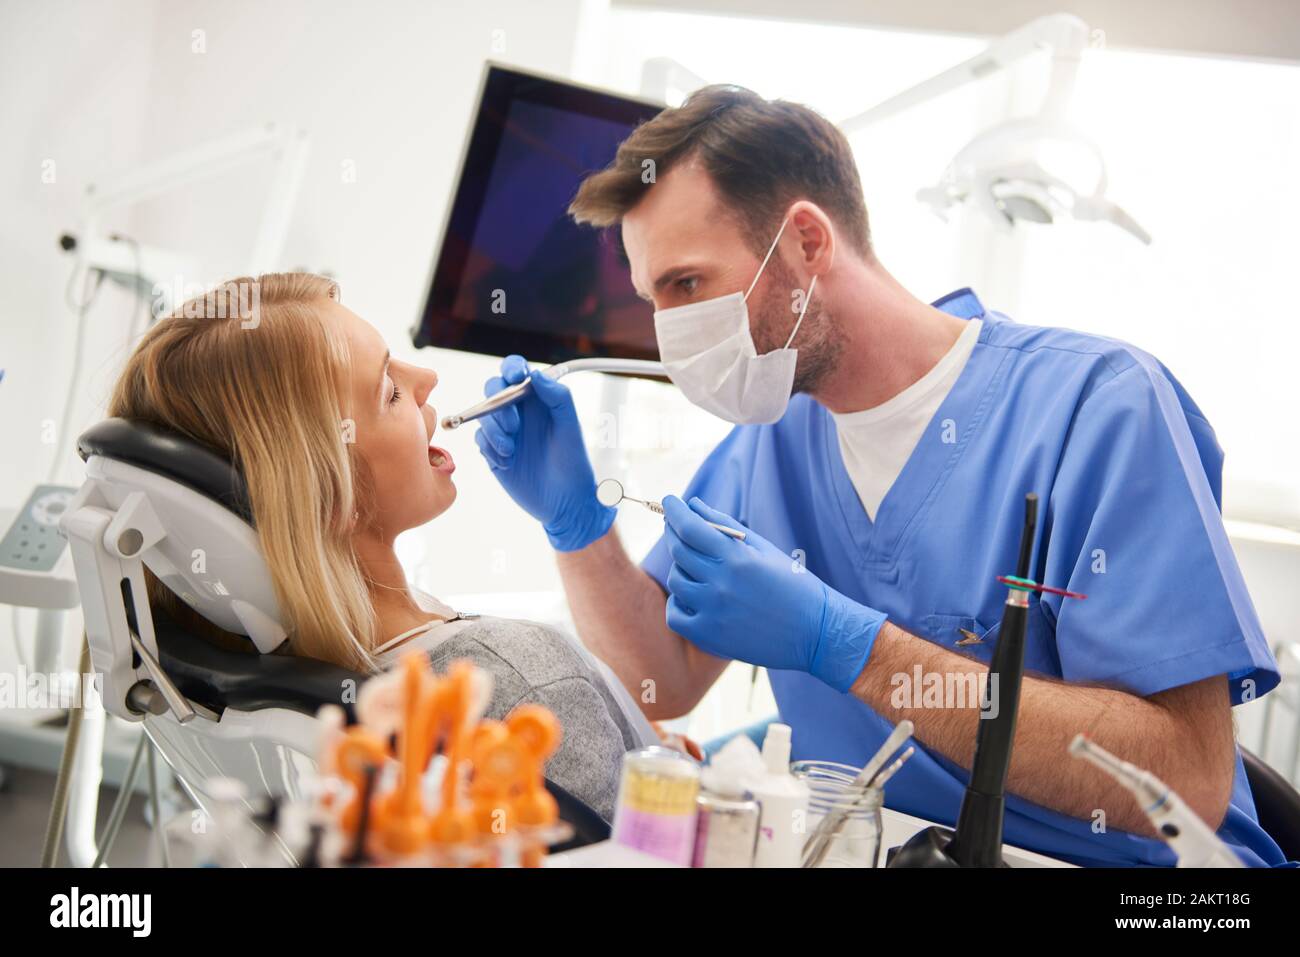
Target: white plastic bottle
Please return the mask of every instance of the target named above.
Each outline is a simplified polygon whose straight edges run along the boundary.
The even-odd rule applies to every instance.
[[[787,725],[775,723],[768,726],[762,750],[765,775],[751,784],[752,795],[761,805],[759,832],[754,862],[754,867],[799,867],[807,834],[806,824],[809,796],[808,784],[790,774],[791,728]]]

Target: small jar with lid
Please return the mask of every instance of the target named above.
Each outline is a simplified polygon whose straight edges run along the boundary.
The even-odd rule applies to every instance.
[[[683,866],[690,866],[693,857],[701,767],[691,757],[673,749],[653,746],[631,751],[624,755],[620,786],[612,830],[612,841]]]
[[[751,868],[754,864],[761,810],[759,804],[735,776],[711,765],[701,770],[701,790],[697,799],[698,813],[694,853],[692,866],[698,868]]]

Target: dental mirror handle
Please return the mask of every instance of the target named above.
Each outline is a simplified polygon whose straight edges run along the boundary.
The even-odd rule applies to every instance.
[[[707,524],[738,541],[746,541],[746,533],[715,522],[705,520]]]
[[[441,421],[442,428],[450,430],[519,401],[531,392],[531,383],[533,375],[544,374],[557,380],[572,372],[591,371],[630,373],[666,377],[662,363],[650,360],[590,357],[571,360],[550,366],[543,370],[531,370],[529,376],[519,383],[509,386],[458,414],[446,416]]]
[[[706,524],[739,541],[746,541],[746,536],[745,532],[705,519]],[[663,508],[659,503],[637,499],[625,495],[623,497],[627,500],[639,503],[662,516],[664,512]]]
[[[616,507],[621,501],[630,501],[641,505],[662,517],[666,514],[660,503],[636,498],[626,494],[621,483],[617,479],[607,478],[598,483],[596,495],[600,504],[610,507]],[[746,533],[711,521],[705,520],[710,526],[739,541],[746,541]]]

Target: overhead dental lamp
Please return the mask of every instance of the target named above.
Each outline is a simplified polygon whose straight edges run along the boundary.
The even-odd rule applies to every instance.
[[[851,136],[877,121],[995,72],[1040,49],[1049,50],[1052,58],[1048,92],[1036,117],[1007,120],[975,136],[950,162],[936,185],[920,189],[916,196],[946,221],[948,210],[959,203],[970,203],[1001,230],[1008,231],[1018,222],[1052,223],[1068,219],[1110,222],[1149,245],[1152,236],[1106,194],[1108,183],[1104,160],[1098,147],[1066,120],[1082,51],[1088,46],[1090,30],[1081,19],[1065,13],[1038,18],[996,41],[980,54],[839,124],[844,133]]]

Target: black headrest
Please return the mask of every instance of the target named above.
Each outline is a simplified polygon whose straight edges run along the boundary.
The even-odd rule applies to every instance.
[[[251,503],[242,473],[221,453],[182,434],[151,423],[110,417],[89,429],[78,438],[77,451],[84,461],[94,454],[127,463],[174,480],[211,498],[249,523],[254,525]]]
[[[350,723],[355,721],[355,714],[344,693],[347,688],[359,688],[368,676],[319,660],[278,654],[261,654],[228,650],[181,627],[161,607],[152,610],[160,663],[184,696],[218,713],[229,707],[244,711],[278,707],[314,716],[322,704],[333,703],[343,707]]]

